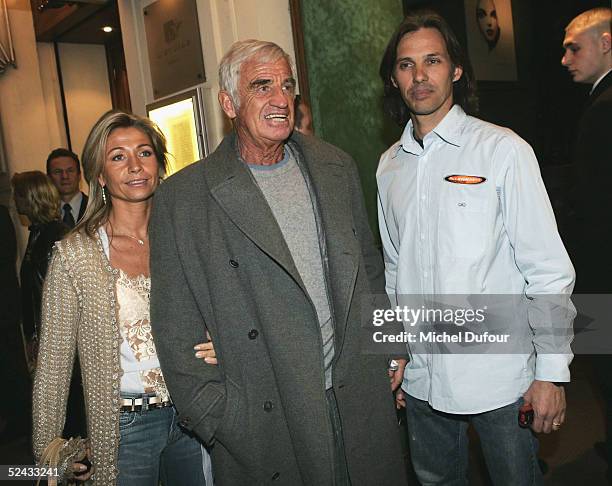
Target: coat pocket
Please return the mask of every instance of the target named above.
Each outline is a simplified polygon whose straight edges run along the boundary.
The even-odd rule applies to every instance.
[[[230,444],[237,439],[240,439],[243,431],[236,431],[237,424],[239,415],[245,411],[241,409],[242,400],[241,395],[242,395],[241,388],[230,378],[226,376],[226,405],[225,412],[222,419],[221,424],[217,430],[215,435],[218,440],[231,450]]]

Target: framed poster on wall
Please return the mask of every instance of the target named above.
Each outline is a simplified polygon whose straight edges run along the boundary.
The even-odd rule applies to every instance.
[[[511,0],[464,0],[467,43],[468,52],[472,63],[477,80],[486,81],[517,81],[517,76],[514,31]]]

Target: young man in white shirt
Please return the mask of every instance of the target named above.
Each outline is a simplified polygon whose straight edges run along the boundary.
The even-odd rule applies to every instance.
[[[506,294],[527,297],[524,313],[511,313],[511,327],[517,333],[531,336],[526,353],[478,354],[413,353],[405,369],[402,387],[395,397],[398,407],[406,407],[413,465],[422,484],[467,484],[468,450],[466,430],[470,422],[478,432],[491,478],[495,484],[529,485],[543,482],[537,460],[537,442],[531,430],[518,427],[518,408],[529,402],[534,410],[533,432],[548,432],[559,429],[565,420],[565,396],[562,382],[568,382],[574,309],[568,301],[574,284],[574,270],[557,231],[555,220],[539,171],[538,163],[530,146],[510,130],[487,123],[464,113],[473,99],[474,80],[469,61],[447,23],[435,13],[423,12],[407,16],[390,40],[379,70],[385,87],[385,106],[393,118],[406,127],[400,140],[383,153],[377,173],[380,233],[384,247],[387,291],[393,303],[400,304],[405,295],[482,294]],[[566,306],[547,306],[548,296],[565,296]]]

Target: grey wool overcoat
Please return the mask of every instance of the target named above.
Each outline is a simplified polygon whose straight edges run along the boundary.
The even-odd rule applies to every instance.
[[[169,178],[155,193],[150,229],[151,247],[151,323],[162,369],[182,424],[212,447],[213,470],[217,486],[271,484],[324,486],[333,484],[333,435],[326,400],[320,331],[315,309],[309,298],[273,214],[245,164],[237,156],[235,134],[228,135],[212,155]],[[343,428],[347,462],[352,484],[377,486],[406,484],[406,475],[384,357],[362,354],[359,329],[362,304],[372,291],[384,292],[383,261],[372,240],[355,163],[345,152],[315,138],[295,134],[288,140],[315,192],[335,328],[334,386]],[[204,340],[208,329],[220,361],[216,367],[194,357],[193,345]]]

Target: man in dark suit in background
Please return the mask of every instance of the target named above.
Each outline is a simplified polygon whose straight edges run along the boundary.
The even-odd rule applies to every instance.
[[[563,44],[564,54],[561,62],[567,69],[575,82],[593,85],[578,127],[573,150],[573,162],[576,174],[575,213],[571,227],[569,246],[577,272],[576,292],[612,292],[612,254],[606,256],[592,250],[612,242],[612,224],[609,220],[609,213],[612,208],[612,192],[608,186],[612,173],[612,140],[610,136],[612,123],[612,63],[611,28],[612,8],[595,8],[579,15],[568,24]]]
[[[88,197],[80,191],[79,186],[81,174],[80,163],[77,155],[71,151],[63,148],[59,148],[52,151],[47,158],[46,166],[47,174],[51,179],[59,191],[62,201],[61,214],[63,222],[72,229],[78,220],[83,216],[87,203]]]
[[[576,293],[612,293],[612,252],[608,249],[612,243],[612,222],[610,218],[612,207],[612,191],[609,186],[612,175],[612,45],[611,34],[612,8],[601,7],[586,11],[574,18],[565,29],[564,54],[561,62],[567,69],[575,82],[592,84],[591,90],[578,126],[574,142],[573,161],[576,178],[572,204],[574,212],[569,223],[568,248],[576,269]],[[607,436],[605,447],[608,464],[612,466],[612,356],[599,356],[592,359],[592,363],[598,376],[606,404]],[[609,467],[608,480],[612,479]]]

